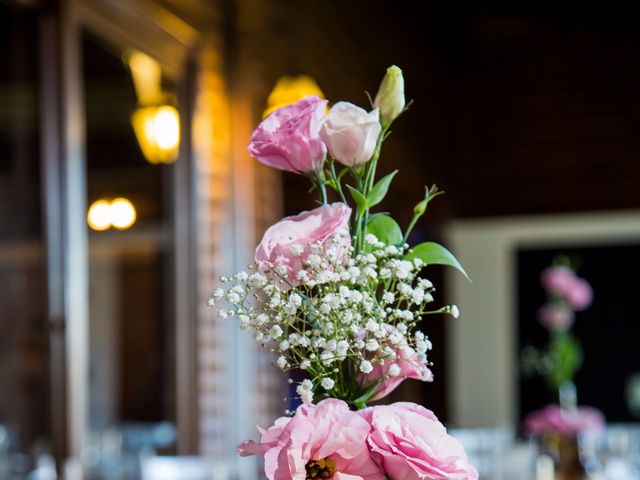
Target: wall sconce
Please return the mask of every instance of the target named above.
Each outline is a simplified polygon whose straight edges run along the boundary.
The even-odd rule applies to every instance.
[[[301,75],[299,76],[283,76],[277,81],[267,100],[267,108],[263,113],[263,118],[275,110],[287,105],[294,103],[303,98],[310,95],[317,95],[324,99],[324,94],[314,79],[307,75]]]
[[[145,158],[152,164],[171,163],[177,160],[180,141],[180,126],[178,110],[174,107],[169,105],[142,107],[137,109],[132,116],[132,124],[139,144]]]
[[[101,231],[107,230],[111,225],[110,203],[106,200],[102,199],[93,203],[89,209],[87,216],[88,225],[94,230]]]
[[[94,202],[89,209],[87,215],[87,223],[93,230],[100,231],[104,231],[112,227],[121,230],[125,230],[131,227],[135,223],[137,216],[134,205],[127,198],[119,197],[110,201],[104,199],[100,199]]]
[[[135,134],[143,154],[150,164],[173,163],[178,157],[180,138],[180,121],[178,112],[176,108],[166,103],[166,95],[162,93],[161,78],[161,68],[158,62],[142,52],[133,51],[126,54],[125,59],[131,71],[138,101],[140,106],[133,114],[131,120]]]

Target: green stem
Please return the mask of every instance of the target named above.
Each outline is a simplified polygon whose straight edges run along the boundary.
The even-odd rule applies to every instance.
[[[324,170],[320,170],[315,173],[315,177],[311,177],[315,184],[316,183],[321,194],[321,198],[323,205],[327,205],[328,201],[326,186],[326,180],[324,176]]]
[[[325,206],[328,202],[327,193],[325,184],[321,181],[319,181],[319,187],[321,192],[322,202]]]
[[[335,162],[331,157],[329,161],[330,169],[330,173],[333,183],[334,188],[338,194],[340,198],[343,203],[347,203],[347,201],[342,188],[341,181],[338,177],[335,171]]]
[[[363,193],[366,197],[374,186],[378,161],[380,157],[382,144],[387,134],[390,124],[383,128],[377,140],[376,147],[370,161],[367,165]],[[360,247],[362,248],[364,240],[364,231],[369,220],[369,208],[367,208],[364,213],[363,217],[363,222],[360,243]]]
[[[414,215],[411,221],[404,234],[403,239],[403,244],[406,243],[409,236],[416,224],[419,219],[422,215]]]
[[[366,198],[374,185],[377,166],[381,151],[382,144],[388,133],[389,124],[383,128],[378,137],[375,149],[371,159],[363,168],[359,169],[351,168],[352,174],[356,182],[356,187]],[[361,214],[356,214],[355,229],[354,235],[355,239],[355,248],[356,254],[362,250],[364,243],[364,232],[368,223],[369,215],[369,207]]]
[[[416,224],[419,219],[424,215],[431,200],[445,192],[439,191],[436,185],[432,185],[431,187],[426,187],[425,192],[425,197],[419,204],[414,207],[414,213],[411,221],[404,234],[403,239],[403,243],[406,243],[409,236]]]
[[[354,220],[355,231],[353,232],[355,253],[357,254],[360,252],[361,248],[362,241],[361,240],[363,227],[362,226],[362,220],[363,216],[359,213],[359,209],[356,209],[355,222]],[[356,189],[362,193],[366,195],[364,191],[362,169],[351,168],[351,173],[354,179],[356,185]]]

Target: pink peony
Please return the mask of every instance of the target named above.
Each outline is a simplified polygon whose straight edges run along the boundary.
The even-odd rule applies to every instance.
[[[577,276],[573,270],[567,267],[561,266],[553,266],[545,269],[542,273],[541,278],[541,282],[546,291],[551,294],[566,300],[570,307],[578,311],[588,308],[592,301],[593,295],[591,287],[587,281]]]
[[[599,410],[589,407],[580,407],[573,411],[563,411],[559,405],[549,405],[543,409],[530,413],[525,419],[524,423],[526,431],[530,434],[535,436],[539,436],[547,434],[553,434],[565,437],[573,437],[583,432],[603,429],[605,425],[605,420],[603,415]]]
[[[278,109],[265,118],[253,133],[248,148],[251,155],[264,164],[279,169],[299,173],[316,171],[321,167],[326,155],[326,147],[320,137],[320,130],[324,117],[327,101],[313,95],[304,98],[296,103]]]
[[[246,441],[239,445],[238,450],[242,456],[255,455],[265,455],[265,474],[269,480],[303,480],[310,477],[310,472],[315,472],[314,478],[322,478],[338,480],[384,480],[385,476],[371,458],[367,443],[370,427],[366,420],[356,412],[351,411],[345,402],[335,399],[326,399],[316,405],[306,404],[299,407],[292,418],[281,418],[271,427],[262,433],[260,443]]]
[[[469,464],[465,451],[459,442],[447,433],[445,428],[431,411],[412,403],[396,403],[391,405],[367,408],[359,413],[372,425],[368,440],[372,456],[390,478],[394,480],[440,479],[477,480],[478,474],[475,468]]]
[[[406,338],[404,337],[395,350],[395,359],[386,358],[383,366],[378,363],[373,363],[373,370],[369,373],[360,377],[361,383],[370,383],[384,377],[381,383],[377,386],[373,395],[371,401],[379,400],[387,396],[401,384],[406,379],[415,379],[429,382],[433,381],[433,375],[430,369],[426,365],[424,360],[420,360],[416,351],[407,344]],[[391,325],[385,325],[388,334],[395,330]]]
[[[569,329],[572,325],[574,321],[574,312],[564,305],[546,304],[541,307],[538,312],[538,320],[540,324],[550,331],[563,331]]]
[[[333,255],[336,262],[342,262],[348,257],[351,240],[349,230],[349,220],[352,211],[345,203],[334,203],[329,205],[324,205],[311,211],[306,211],[294,216],[286,217],[267,229],[255,253],[255,259],[261,272],[266,273],[270,272],[276,264],[283,264],[287,271],[286,277],[290,285],[295,286],[299,284],[298,273],[304,269],[304,263],[312,252],[312,245],[319,244],[328,250],[333,248]]]
[[[566,299],[570,306],[577,311],[581,311],[584,310],[590,306],[593,298],[593,292],[591,286],[583,279],[577,277],[571,289],[566,292]]]
[[[567,292],[572,289],[577,277],[572,269],[564,266],[553,266],[545,269],[541,275],[541,282],[545,290],[551,294],[564,298],[566,297]]]

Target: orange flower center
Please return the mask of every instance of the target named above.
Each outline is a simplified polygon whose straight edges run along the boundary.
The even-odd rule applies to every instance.
[[[322,459],[320,460],[313,460],[308,462],[305,467],[306,471],[306,480],[323,479],[332,479],[335,472],[335,461],[328,459]]]

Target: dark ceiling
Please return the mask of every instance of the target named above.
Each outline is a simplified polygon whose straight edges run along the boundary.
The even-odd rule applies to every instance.
[[[291,0],[271,2],[238,2],[239,37],[249,44],[254,56],[257,90],[265,95],[281,74],[308,73],[315,77],[330,100],[346,99],[366,106],[365,89],[374,93],[387,65],[395,63],[405,70],[408,97],[416,100],[410,112],[397,123],[384,151],[382,170],[401,169],[386,208],[405,218],[412,202],[420,196],[423,184],[435,182],[450,193],[438,201],[431,213],[436,224],[448,218],[635,208],[640,207],[640,147],[639,132],[640,36],[628,7],[546,6],[538,3],[529,5],[452,7],[414,1],[380,2],[309,2]],[[299,203],[306,181],[293,176],[286,176],[286,209],[292,213],[310,205]]]

